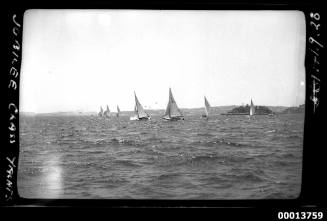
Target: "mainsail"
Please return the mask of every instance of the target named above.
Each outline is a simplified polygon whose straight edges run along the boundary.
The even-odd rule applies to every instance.
[[[120,110],[118,104],[117,106],[117,116],[118,118],[120,114]]]
[[[103,110],[101,105],[100,107],[100,113],[99,111],[98,116],[102,117],[103,115]]]
[[[250,111],[249,115],[250,113],[250,117],[251,116],[255,114],[255,109],[254,105],[252,101],[252,98],[251,100]]]
[[[204,95],[205,105],[205,116],[208,117],[209,115],[210,105],[208,101]]]
[[[173,119],[178,119],[183,118],[183,114],[182,113],[178,107],[174,99],[173,95],[171,91],[171,88],[169,88],[169,101],[165,112],[163,118],[168,120]]]
[[[138,119],[136,120],[141,119],[149,119],[151,118],[149,114],[145,112],[145,111],[142,106],[137,97],[135,91],[134,92],[135,99],[135,103],[134,112],[135,116],[131,117],[131,119]]]
[[[106,117],[110,117],[110,111],[108,106],[107,104],[107,108],[106,111],[102,114]]]

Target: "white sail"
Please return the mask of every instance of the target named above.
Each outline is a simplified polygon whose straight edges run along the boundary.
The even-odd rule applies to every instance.
[[[101,105],[100,107],[100,113],[99,111],[98,116],[102,117],[103,115],[103,110]]]
[[[249,115],[250,113],[250,117],[251,116],[255,114],[255,109],[254,105],[252,101],[252,98],[251,100],[250,111]]]
[[[210,105],[208,101],[204,95],[205,105],[205,116],[208,117],[209,115]]]
[[[175,101],[170,87],[169,90],[169,101],[167,105],[167,107],[164,114],[163,118],[168,120],[173,118],[176,119],[183,118],[183,114],[182,113],[178,107],[176,101]]]
[[[107,109],[106,110],[103,114],[104,116],[109,118],[110,116],[110,111],[108,106],[107,104]]]
[[[133,120],[146,119],[151,119],[150,115],[147,113],[145,111],[138,99],[135,92],[134,93],[135,99],[134,116],[133,116],[129,119]]]
[[[118,104],[117,106],[117,116],[118,118],[120,114],[120,110]]]

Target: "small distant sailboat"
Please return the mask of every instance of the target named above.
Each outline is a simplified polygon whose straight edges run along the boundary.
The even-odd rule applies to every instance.
[[[146,113],[138,99],[134,90],[135,101],[134,114],[134,115],[130,117],[130,120],[147,120],[151,119],[151,116],[147,113]]]
[[[105,112],[103,114],[104,117],[109,118],[110,116],[110,111],[108,105],[107,105],[106,109],[107,108]]]
[[[117,107],[117,112],[116,116],[119,117],[120,113],[120,110],[118,104]]]
[[[180,120],[180,119],[184,120],[184,117],[182,113],[178,107],[175,101],[170,87],[169,89],[169,101],[163,117],[163,119],[168,120]]]
[[[209,115],[210,105],[208,101],[204,95],[205,107],[205,114],[202,115],[203,118],[207,118],[208,120]]]
[[[102,106],[100,106],[100,110],[98,114],[99,117],[102,117],[103,115],[103,111]]]
[[[252,98],[251,100],[250,108],[249,115],[251,116],[255,114],[255,107],[252,101]]]

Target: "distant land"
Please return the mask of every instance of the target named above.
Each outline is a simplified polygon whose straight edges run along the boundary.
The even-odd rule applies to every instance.
[[[297,107],[290,107],[286,109],[283,111],[282,110],[282,114],[286,114],[297,113],[304,113],[305,111],[305,105],[303,104]]]
[[[245,115],[243,114],[248,115],[250,112],[250,106],[248,105],[244,105],[246,106],[240,106],[235,108],[230,111],[227,112],[227,114],[234,115],[238,115],[240,114]],[[255,115],[263,115],[274,114],[274,112],[267,107],[263,106],[254,106],[255,110]]]
[[[71,111],[69,112],[58,112],[44,113],[24,112],[20,112],[21,117],[22,116],[75,116],[87,116],[96,115],[99,113],[90,111],[89,112],[75,111]],[[261,107],[263,109],[268,109],[277,114],[303,113],[304,113],[304,111],[305,105],[303,104],[297,107],[275,106],[258,106],[256,107]],[[231,105],[227,106],[217,106],[211,107],[210,113],[211,112],[214,114],[222,114],[231,111],[236,108],[242,107],[243,106],[234,105]],[[200,108],[180,108],[183,113],[186,114],[203,114],[204,110],[204,106]],[[163,115],[165,111],[164,109],[151,110],[147,109],[146,110],[149,114],[154,116],[159,115]],[[134,113],[132,111],[121,111],[121,116],[129,116]],[[116,112],[110,112],[113,114]]]

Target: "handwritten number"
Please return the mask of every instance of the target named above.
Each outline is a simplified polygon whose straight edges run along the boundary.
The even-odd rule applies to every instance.
[[[13,46],[14,49],[19,51],[20,49],[20,45],[18,41],[16,40],[15,39],[16,46],[14,43]]]
[[[320,20],[320,14],[318,13],[310,13],[310,17],[316,19],[317,21]]]
[[[316,30],[318,30],[320,25],[321,24],[316,24],[312,21],[311,20],[310,25],[314,26]]]
[[[311,44],[315,43],[321,47],[321,48],[325,47],[313,38],[311,37],[310,36],[309,41]]]

